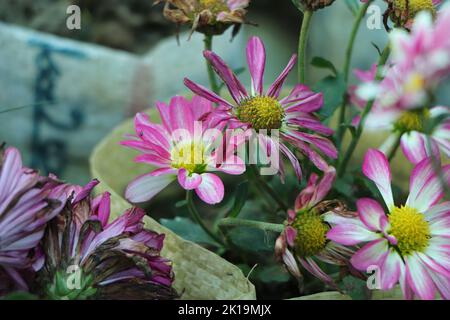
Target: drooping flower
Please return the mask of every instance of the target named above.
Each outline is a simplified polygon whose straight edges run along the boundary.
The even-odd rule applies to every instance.
[[[246,9],[251,0],[154,0],[155,4],[165,1],[164,15],[167,19],[177,24],[182,25],[189,24],[191,27],[192,32],[197,31],[209,35],[218,35],[222,33],[231,26],[239,26],[245,22]]]
[[[332,5],[335,0],[293,0],[294,4],[298,6],[302,11],[307,10],[314,11],[325,8],[326,7]]]
[[[49,223],[43,241],[45,263],[39,274],[39,280],[43,288],[45,296],[51,299],[172,299],[177,297],[177,293],[171,287],[174,278],[170,261],[160,256],[165,236],[145,229],[143,219],[145,215],[144,210],[137,208],[130,209],[110,223],[110,195],[105,193],[95,198],[91,197],[92,190],[99,182],[95,180],[84,187],[74,186],[66,186],[66,191],[70,199],[62,213]]]
[[[397,135],[401,135],[401,148],[408,160],[415,164],[428,157],[433,155],[440,159],[440,152],[450,158],[450,117],[444,115],[450,115],[450,108],[442,106],[437,106],[430,109],[425,108],[415,109],[403,109],[395,106],[387,107],[381,107],[376,101],[366,119],[365,128],[372,131],[383,130],[390,130],[391,134],[380,149],[384,151],[389,149],[392,143],[397,139]],[[377,69],[375,64],[369,71],[356,70],[355,75],[364,83],[374,81]],[[360,98],[355,93],[355,87],[351,87],[350,92],[351,102],[362,111],[368,102]],[[427,124],[431,125],[436,119],[441,121],[433,128],[431,133],[427,132]]]
[[[344,205],[338,201],[330,200],[324,200],[331,188],[335,180],[336,174],[334,167],[330,167],[324,174],[320,181],[316,173],[311,175],[307,186],[297,197],[294,210],[289,210],[287,222],[285,230],[277,239],[275,252],[278,258],[283,261],[289,272],[301,281],[302,277],[300,270],[300,266],[305,269],[317,278],[334,287],[336,286],[332,278],[321,269],[315,260],[316,259],[326,263],[342,266],[348,265],[348,260],[353,253],[353,251],[337,243],[330,241],[326,238],[326,234],[330,230],[330,226],[323,218],[325,213],[334,211],[344,213],[346,210]]]
[[[390,34],[391,57],[384,72],[385,78],[380,82],[370,83],[361,87],[357,92],[365,100],[376,99],[376,103],[381,107],[395,107],[405,109],[424,108],[428,102],[430,94],[450,73],[450,38],[447,33],[450,28],[450,5],[446,5],[438,14],[435,24],[429,12],[421,12],[416,16],[410,33],[401,29],[395,29]]]
[[[384,0],[388,3],[388,8],[384,14],[385,18],[385,26],[387,23],[387,18],[389,17],[395,23],[397,27],[404,27],[409,28],[412,24],[417,14],[422,11],[427,11],[434,16],[436,13],[437,6],[442,3],[442,0]],[[369,0],[361,0],[361,2],[365,3]]]
[[[358,217],[352,218],[344,217],[337,214],[327,214],[325,220],[335,226],[327,233],[328,238],[343,245],[353,246],[362,243],[367,243],[357,251],[350,261],[356,269],[365,272],[371,267],[378,267],[381,290],[390,290],[399,282],[405,298],[409,299],[416,295],[422,299],[433,299],[437,290],[443,298],[450,299],[450,241],[448,237],[450,233],[450,202],[439,202],[445,196],[439,176],[435,171],[432,159],[428,158],[416,165],[411,174],[409,197],[403,205],[395,204],[391,187],[391,173],[388,160],[384,154],[378,150],[370,149],[365,156],[363,167],[363,173],[375,183],[383,198],[388,210],[387,214],[378,202],[368,198],[360,199],[357,203]],[[443,179],[450,184],[450,164],[442,168]]]
[[[296,85],[287,97],[280,98],[283,85],[289,73],[295,65],[296,55],[292,56],[287,66],[265,93],[263,88],[266,54],[263,42],[257,37],[253,37],[248,41],[247,52],[247,59],[252,81],[251,89],[249,93],[233,72],[220,57],[210,51],[205,51],[204,55],[228,88],[235,103],[231,103],[204,87],[185,78],[185,85],[195,93],[215,103],[222,104],[212,115],[218,121],[226,121],[230,128],[254,129],[259,132],[267,131],[259,134],[259,140],[262,150],[280,150],[291,162],[298,177],[301,178],[301,168],[297,159],[287,145],[294,145],[322,171],[327,169],[328,165],[315,149],[333,159],[337,158],[337,150],[331,141],[325,137],[334,134],[332,130],[321,123],[314,113],[323,106],[323,94],[315,93],[303,84]],[[266,134],[278,130],[282,141],[273,138]]]
[[[245,164],[241,159],[230,152],[224,155],[221,146],[223,141],[221,131],[223,127],[209,125],[209,121],[203,121],[204,116],[213,110],[212,103],[200,97],[194,96],[191,101],[179,96],[172,98],[169,105],[162,103],[156,103],[161,117],[162,124],[153,124],[145,113],[138,113],[135,118],[135,125],[136,135],[130,140],[121,142],[122,145],[139,150],[143,153],[136,157],[135,161],[150,164],[159,168],[136,179],[128,185],[126,192],[126,198],[134,203],[144,202],[149,200],[173,181],[177,179],[180,185],[186,190],[195,190],[196,194],[205,202],[209,204],[215,204],[221,202],[224,196],[224,187],[220,178],[215,174],[210,172],[220,171],[229,174],[238,175],[245,172]]]
[[[34,258],[34,252],[43,236],[46,224],[58,214],[64,205],[65,200],[64,193],[59,189],[54,189],[49,186],[54,184],[50,178],[42,178],[36,171],[23,167],[20,152],[11,146],[4,150],[2,145],[0,151],[0,279],[0,296],[12,290],[28,290],[28,284],[23,275],[34,274],[33,266],[38,268],[39,262]]]

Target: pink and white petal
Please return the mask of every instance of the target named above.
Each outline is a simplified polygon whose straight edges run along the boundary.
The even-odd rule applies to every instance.
[[[414,164],[417,164],[424,159],[432,155],[429,151],[427,147],[427,140],[425,135],[416,131],[411,131],[411,132],[403,134],[401,138],[401,147],[403,152],[408,160]],[[432,142],[433,155],[440,159],[439,153],[439,149],[436,142]]]
[[[141,176],[132,181],[126,188],[125,195],[126,199],[133,203],[140,203],[145,202],[150,200],[163,189],[176,179],[176,176],[172,174],[164,174],[155,176],[152,172]]]
[[[430,233],[433,236],[441,236],[450,238],[450,216],[446,216],[439,219],[434,220],[429,223]]]
[[[245,172],[246,168],[245,164],[243,160],[237,156],[233,155],[234,156],[228,156],[224,163],[220,165],[217,169],[218,170],[225,173],[233,175],[239,175]]]
[[[266,53],[264,45],[260,38],[254,36],[248,41],[247,48],[247,60],[251,76],[252,88],[252,95],[263,95],[264,74],[265,70],[266,58]]]
[[[323,93],[318,93],[312,92],[307,86],[303,85],[297,85],[293,90],[289,96],[281,100],[280,103],[285,107],[286,113],[300,112],[309,113],[317,111],[323,106]]]
[[[416,209],[420,212],[424,212],[434,205],[443,197],[444,193],[441,183],[441,180],[436,172],[432,158],[423,159],[419,164],[416,165],[411,174],[410,181],[410,193],[406,203],[407,205]],[[450,184],[450,165],[446,165],[442,169],[445,181]]]
[[[194,118],[194,120],[199,120],[208,113],[212,112],[214,109],[212,103],[208,100],[202,97],[195,95],[194,95],[192,99],[192,110]]]
[[[200,96],[214,103],[220,104],[233,108],[233,105],[210,90],[203,86],[199,85],[187,78],[185,78],[184,81],[185,86],[191,90],[191,91]]]
[[[189,174],[189,172],[185,169],[183,168],[178,171],[178,181],[182,187],[186,190],[193,190],[197,188],[202,182],[202,176],[199,174],[195,173]]]
[[[314,188],[314,193],[310,201],[309,200],[309,205],[314,206],[318,203],[322,201],[324,199],[331,189],[335,180],[336,176],[336,172],[335,168],[330,166],[324,173],[323,177],[322,178],[319,182]]]
[[[357,207],[360,219],[366,225],[369,230],[375,231],[383,231],[382,227],[387,224],[381,222],[384,220],[387,220],[386,214],[381,206],[377,201],[368,198],[364,198],[357,201]]]
[[[288,158],[291,163],[293,167],[298,180],[301,180],[302,178],[302,172],[300,164],[298,160],[294,154],[282,143],[280,143],[279,146],[282,153]]]
[[[450,278],[436,273],[430,272],[429,273],[430,277],[432,278],[433,282],[436,287],[442,298],[446,300],[450,300]]]
[[[300,258],[299,256],[299,261],[304,268],[313,275],[325,283],[335,288],[336,288],[336,285],[331,277],[323,271],[311,257]]]
[[[391,173],[388,160],[386,156],[380,151],[375,149],[369,149],[365,155],[362,170],[365,176],[374,182],[379,190],[389,210],[393,208],[394,204],[392,191],[391,186]]]
[[[414,297],[414,293],[407,280],[406,273],[406,266],[403,262],[400,266],[400,276],[399,281],[400,285],[403,295],[406,300],[412,300]]]
[[[417,252],[417,257],[420,259],[424,266],[426,266],[430,274],[431,273],[438,273],[450,279],[450,270],[448,270],[438,261],[436,261],[427,255],[421,252]]]
[[[366,242],[379,239],[380,235],[367,229],[366,227],[348,218],[350,223],[337,224],[329,230],[327,234],[327,238],[336,242],[343,245],[356,245],[362,242]]]
[[[441,218],[450,216],[450,201],[446,201],[435,205],[431,207],[426,211],[424,212],[425,218],[426,216],[427,221],[432,221],[436,219],[440,219]]]
[[[448,237],[433,236],[429,241],[429,244],[425,252],[425,254],[448,270],[450,270],[450,242]]]
[[[419,257],[414,252],[414,254],[404,257],[406,265],[406,278],[408,283],[411,287],[415,294],[424,300],[431,300],[435,298],[435,287],[432,279],[429,275],[427,271],[426,267],[421,261]]]
[[[307,143],[311,144],[322,152],[329,157],[333,159],[337,159],[337,150],[333,143],[328,139],[324,137],[317,135],[291,130],[288,131],[290,132],[284,133],[295,140],[300,140]]]
[[[171,99],[169,106],[169,110],[170,122],[172,128],[172,132],[178,129],[186,129],[191,134],[193,134],[194,122],[195,121],[194,116],[192,112],[192,108],[191,102],[182,96],[176,96]]]
[[[400,278],[402,265],[403,263],[402,259],[398,253],[393,249],[391,248],[383,261],[380,269],[381,271],[381,286],[382,290],[391,290],[398,282]]]
[[[156,106],[158,110],[160,115],[161,121],[163,125],[168,132],[171,132],[172,130],[170,119],[169,110],[169,108],[167,104],[163,102],[157,101],[156,104]]]
[[[291,70],[292,70],[297,60],[297,55],[294,54],[291,58],[286,67],[275,81],[270,87],[267,93],[267,96],[275,98],[278,98],[281,92],[284,83]]]
[[[217,175],[209,173],[204,173],[200,176],[202,176],[202,181],[200,185],[195,190],[198,196],[205,202],[209,204],[215,204],[219,203],[223,200],[224,194],[224,186],[221,180]]]
[[[296,260],[294,256],[291,252],[290,250],[286,249],[283,254],[282,257],[283,262],[288,270],[292,275],[298,279],[302,279],[302,275],[297,264]]]
[[[228,65],[217,55],[214,52],[206,50],[203,54],[204,56],[209,62],[217,74],[223,81],[229,90],[231,95],[238,105],[242,100],[248,97],[245,87],[241,83]]]
[[[381,269],[382,264],[387,255],[390,253],[387,240],[383,238],[371,242],[367,244],[356,252],[350,260],[350,261],[355,268],[365,273],[370,266],[376,266]]]
[[[294,228],[290,226],[287,226],[285,230],[286,238],[286,240],[289,245],[289,246],[293,247],[295,243],[295,240],[297,236],[297,230]]]

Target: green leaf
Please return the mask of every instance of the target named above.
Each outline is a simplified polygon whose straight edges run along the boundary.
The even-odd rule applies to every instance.
[[[303,12],[304,11],[304,7],[302,3],[302,0],[292,0],[292,2],[298,9],[299,10]]]
[[[255,277],[262,281],[262,282],[271,284],[274,283],[282,283],[290,281],[291,277],[288,273],[285,268],[284,268],[280,265],[273,265],[271,266],[260,266],[262,267],[256,269],[254,277]]]
[[[318,92],[322,92],[324,96],[324,104],[317,114],[325,118],[332,116],[335,111],[343,102],[344,94],[347,89],[346,83],[343,76],[340,73],[336,76],[329,76],[325,78],[319,82],[313,87],[314,91]]]
[[[178,235],[185,239],[196,243],[217,246],[215,247],[219,247],[219,244],[212,239],[201,227],[188,218],[181,217],[177,217],[173,219],[161,219],[160,222],[161,224],[174,232]]]
[[[340,285],[341,289],[347,293],[353,300],[366,300],[370,298],[370,294],[367,285],[366,281],[350,276],[348,276],[343,279],[341,284]]]
[[[330,70],[336,77],[338,74],[337,70],[336,68],[332,62],[324,58],[316,56],[312,59],[311,64],[312,65],[318,68],[326,69]]]
[[[236,189],[235,198],[233,206],[228,215],[230,217],[234,218],[238,217],[238,216],[245,204],[247,199],[249,182],[248,181],[244,181],[238,185]]]
[[[185,200],[180,200],[182,201],[178,201],[175,205],[176,208],[181,208],[186,206],[187,205],[187,201]]]
[[[252,228],[242,227],[236,227],[228,233],[228,236],[231,240],[234,245],[245,251],[254,252],[273,252],[276,238],[278,236],[272,232],[265,232],[261,230]]]
[[[3,298],[1,299],[6,300],[38,300],[38,297],[28,292],[27,292],[17,291],[19,292],[14,292],[7,295]]]

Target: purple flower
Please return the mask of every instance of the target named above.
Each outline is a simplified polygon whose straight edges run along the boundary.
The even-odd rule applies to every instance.
[[[171,299],[178,296],[171,286],[174,278],[171,263],[160,255],[165,236],[145,229],[143,219],[145,215],[144,211],[138,208],[130,209],[110,223],[110,195],[105,193],[95,198],[90,197],[92,190],[99,182],[95,180],[83,188],[76,186],[66,186],[66,191],[71,199],[61,214],[49,224],[43,242],[43,246],[46,259],[45,264],[39,275],[41,282],[46,285],[45,293],[49,298],[58,299],[85,299],[89,298],[104,299]]]
[[[0,155],[0,282],[0,296],[12,290],[28,290],[27,275],[33,275],[33,267],[38,268],[40,260],[33,254],[43,236],[46,223],[56,216],[64,206],[65,196],[60,188],[53,189],[52,186],[56,183],[50,178],[42,178],[36,171],[23,167],[20,154],[17,149],[10,147],[5,150],[1,146]]]

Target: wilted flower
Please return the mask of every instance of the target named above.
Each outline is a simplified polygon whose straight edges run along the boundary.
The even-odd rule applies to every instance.
[[[440,0],[384,0],[388,3],[388,8],[384,15],[386,28],[388,29],[387,25],[387,21],[388,17],[399,27],[404,27],[409,28],[412,24],[416,15],[422,11],[426,11],[430,12],[434,16],[436,13],[436,7],[443,2]],[[367,3],[368,0],[361,0],[362,3]]]
[[[350,261],[356,269],[365,272],[374,267],[378,268],[381,289],[390,290],[399,282],[405,297],[409,299],[416,295],[422,299],[433,299],[437,290],[443,298],[450,299],[450,254],[449,247],[450,241],[448,237],[450,233],[450,202],[439,203],[444,194],[440,179],[434,168],[432,159],[428,158],[416,165],[411,175],[410,193],[405,205],[395,205],[391,187],[391,173],[388,160],[384,154],[378,150],[370,149],[365,156],[363,167],[363,173],[375,183],[383,198],[389,214],[373,199],[360,199],[357,203],[359,217],[349,218],[333,213],[327,214],[325,220],[335,226],[327,234],[328,238],[341,244],[353,246],[363,242],[369,243],[357,251]],[[450,183],[450,164],[442,168],[444,181]]]
[[[35,258],[34,252],[43,236],[46,224],[58,214],[64,205],[65,195],[62,190],[52,188],[55,183],[49,178],[40,177],[36,171],[23,167],[20,154],[17,149],[10,147],[5,150],[0,146],[0,157],[0,287],[0,296],[11,290],[28,290],[28,285],[22,274],[33,274],[33,266],[39,268],[39,259]]]
[[[332,211],[346,212],[345,206],[338,201],[328,201],[324,200],[333,185],[336,175],[335,169],[331,167],[324,174],[323,178],[319,180],[317,174],[312,174],[310,178],[307,186],[298,196],[295,203],[295,210],[288,210],[288,216],[287,225],[284,232],[280,235],[276,242],[276,247],[275,251],[278,258],[283,261],[290,273],[301,281],[302,277],[298,263],[317,278],[334,287],[336,286],[332,278],[321,269],[315,260],[315,258],[323,262],[336,265],[343,266],[347,265],[348,259],[354,253],[351,250],[326,238],[326,234],[330,230],[330,226],[323,218],[325,213]]]
[[[326,7],[332,5],[335,0],[293,0],[294,4],[299,7],[302,11],[307,10],[315,11]]]
[[[132,140],[122,141],[122,145],[136,149],[144,153],[136,157],[135,161],[153,165],[159,168],[150,173],[137,178],[128,185],[126,192],[126,198],[134,203],[144,202],[149,200],[177,178],[180,185],[187,190],[195,190],[198,196],[205,202],[209,204],[215,204],[221,202],[224,196],[224,187],[220,178],[211,172],[221,171],[228,174],[239,175],[246,171],[244,161],[231,153],[224,154],[220,151],[223,141],[221,131],[223,126],[210,126],[208,121],[201,121],[207,113],[212,112],[213,108],[212,103],[200,97],[194,96],[191,101],[181,96],[173,97],[169,105],[159,102],[157,105],[163,124],[153,124],[145,113],[138,113],[135,118],[135,127],[136,133]],[[235,148],[230,148],[233,152]]]
[[[246,8],[247,8],[251,0],[156,0],[155,3],[165,2],[164,13],[165,17],[171,21],[178,24],[187,24],[191,25],[192,32],[197,31],[209,35],[216,35],[221,34],[229,27],[233,25],[238,26],[245,23]]]
[[[424,108],[411,110],[399,108],[394,106],[390,107],[381,107],[376,101],[366,119],[365,128],[369,130],[390,130],[391,134],[384,145],[379,149],[387,150],[391,147],[391,143],[395,141],[398,135],[401,135],[401,147],[408,160],[415,164],[428,157],[433,155],[440,159],[440,151],[449,158],[450,156],[450,117],[449,119],[450,108],[442,106],[437,106],[430,109]],[[368,72],[356,70],[355,75],[363,82],[370,82],[375,79],[376,69],[375,65]],[[362,111],[368,102],[361,99],[354,93],[355,87],[350,89],[351,102]],[[432,126],[434,121],[441,121],[432,130],[431,134],[426,130],[427,125]],[[359,122],[359,116],[354,120]],[[443,117],[442,121],[439,117]]]
[[[410,109],[427,107],[426,105],[430,97],[430,92],[438,86],[440,82],[450,74],[450,37],[447,36],[450,29],[450,5],[446,5],[438,14],[435,24],[430,13],[424,12],[418,14],[412,27],[411,33],[401,29],[395,29],[390,34],[390,44],[392,51],[392,55],[384,73],[385,77],[380,83],[371,83],[364,85],[357,90],[358,95],[365,100],[376,99],[376,103],[381,107],[396,107],[404,109]]]
[[[92,190],[99,182],[95,180],[83,188],[76,186],[66,186],[66,191],[71,197],[61,214],[49,223],[43,241],[45,264],[39,274],[39,279],[44,289],[44,294],[52,299],[172,299],[178,296],[172,287],[173,277],[170,261],[160,256],[165,236],[144,229],[143,224],[144,211],[138,208],[130,209],[110,223],[110,195],[105,193],[95,198],[90,197]]]
[[[233,72],[220,57],[210,51],[205,51],[204,56],[211,64],[226,85],[235,103],[232,104],[208,89],[185,78],[185,85],[195,93],[215,103],[222,104],[212,115],[218,121],[226,121],[230,128],[253,129],[260,132],[264,130],[268,133],[278,130],[281,137],[284,142],[280,143],[277,139],[273,139],[266,134],[259,134],[261,148],[269,153],[274,150],[280,150],[291,162],[298,177],[301,178],[301,167],[296,157],[285,144],[290,144],[296,147],[316,165],[320,170],[326,170],[328,166],[321,156],[314,150],[312,146],[333,159],[337,158],[337,150],[331,141],[321,135],[333,135],[333,130],[323,125],[314,113],[323,106],[323,95],[319,93],[314,93],[306,86],[302,84],[296,85],[287,97],[280,99],[280,96],[284,82],[295,64],[297,56],[293,55],[288,64],[281,74],[265,93],[263,89],[266,54],[263,42],[257,37],[253,37],[248,41],[247,52],[247,59],[252,81],[251,92],[248,92]]]

